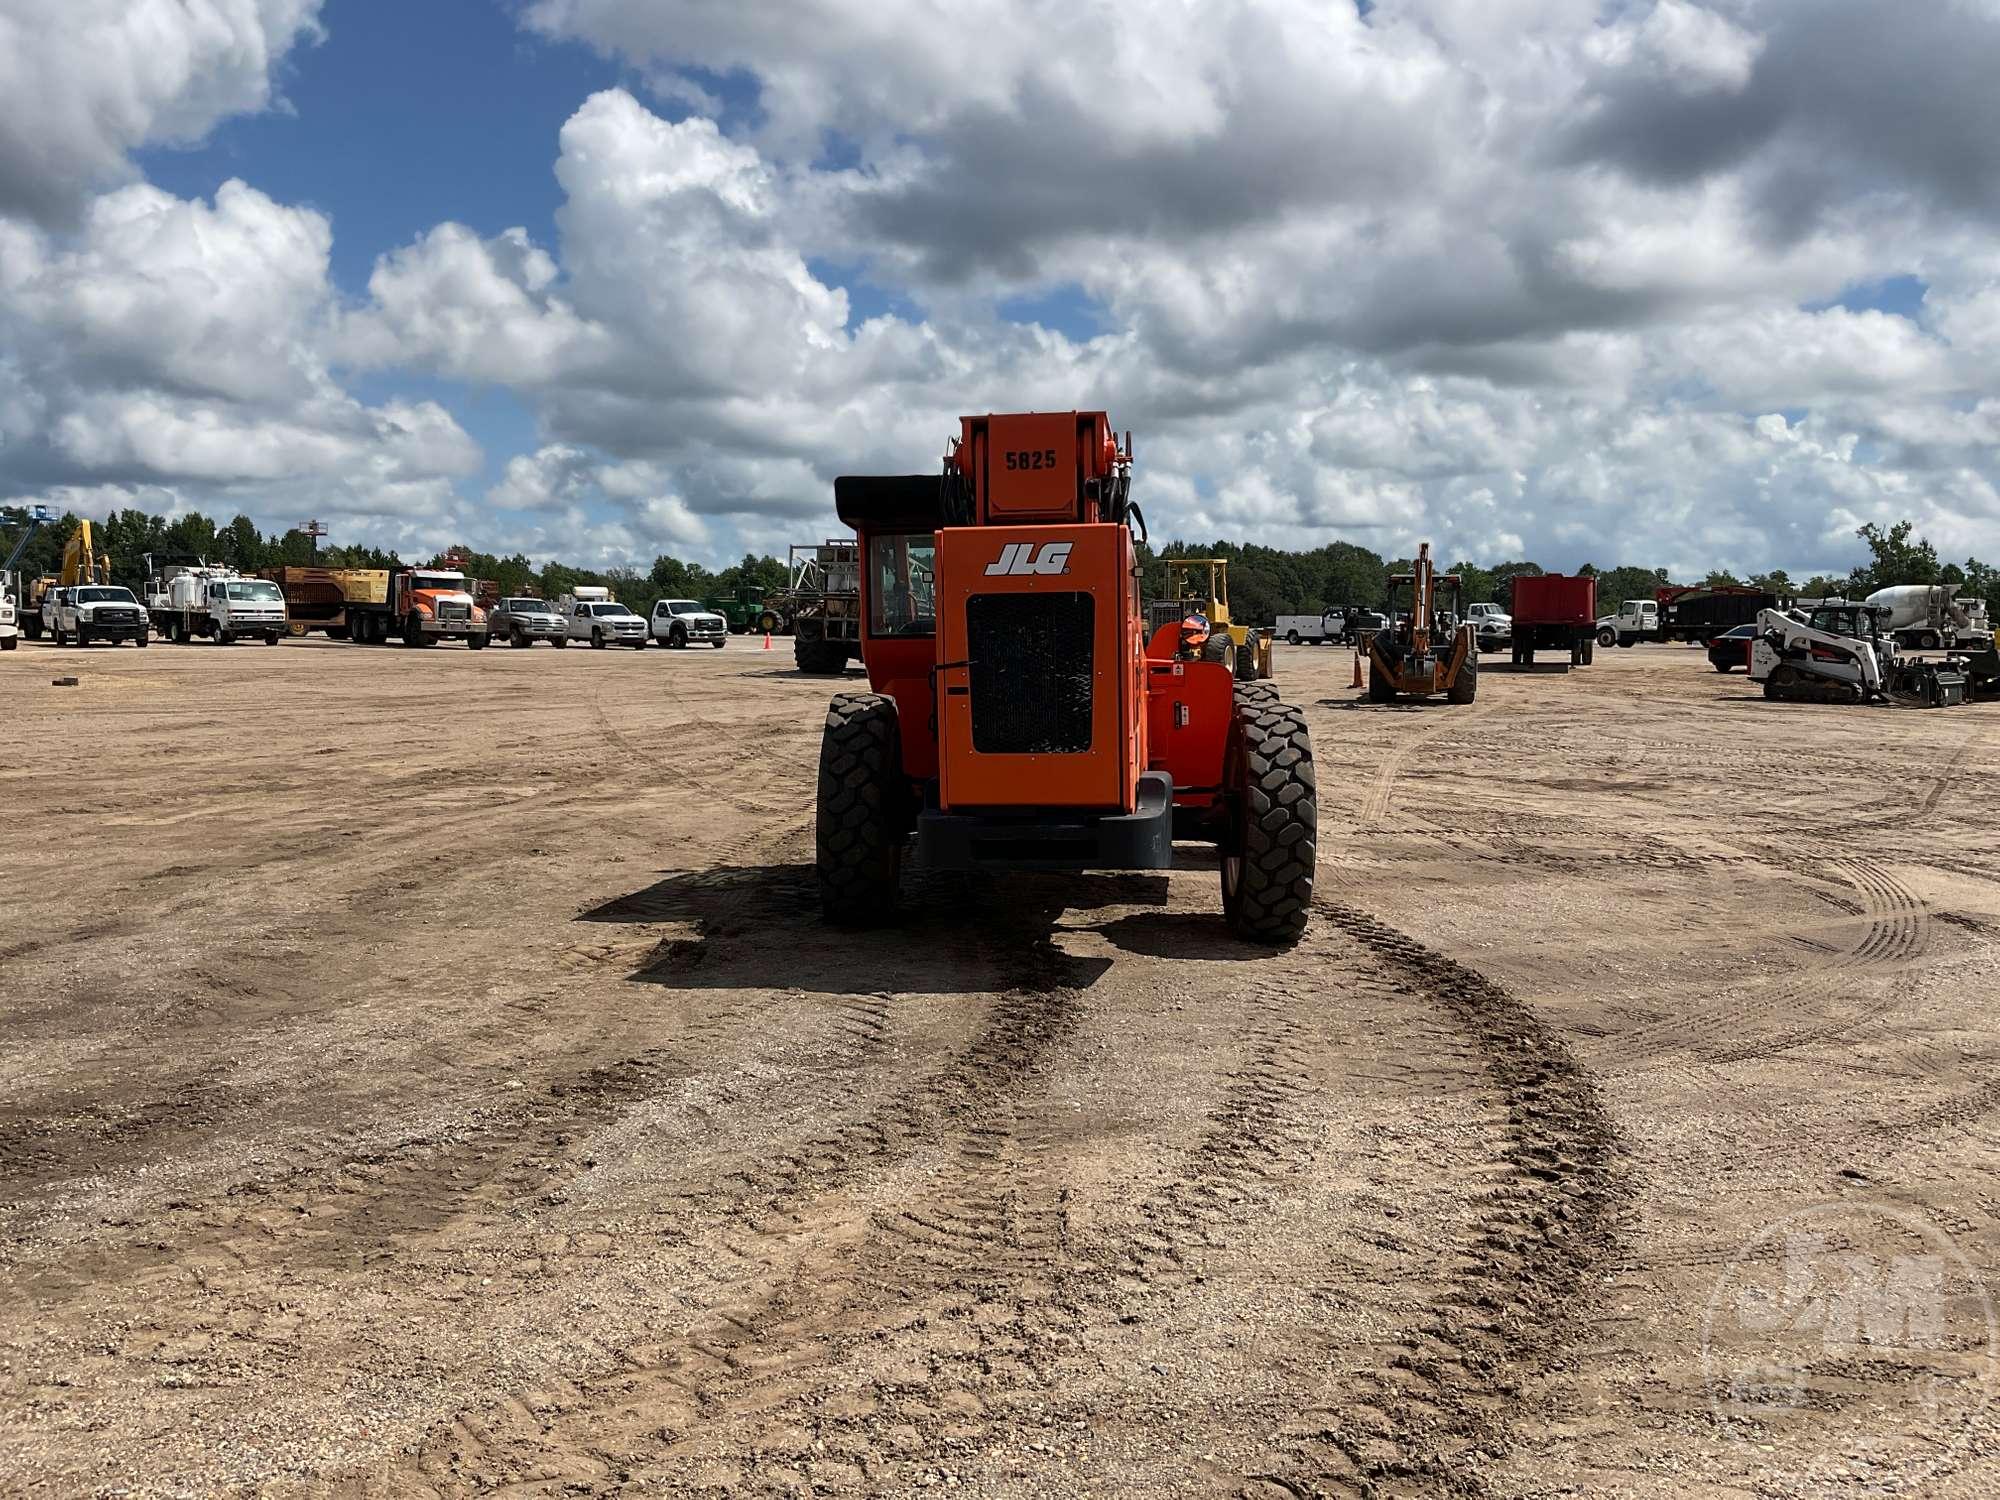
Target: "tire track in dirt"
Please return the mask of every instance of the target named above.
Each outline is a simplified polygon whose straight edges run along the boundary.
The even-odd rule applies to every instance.
[[[1305,1496],[1396,1493],[1480,1495],[1482,1457],[1507,1449],[1523,1382],[1544,1368],[1569,1337],[1615,1244],[1617,1218],[1629,1194],[1614,1127],[1589,1074],[1529,1010],[1499,986],[1358,910],[1321,900],[1321,913],[1447,1012],[1480,1049],[1509,1113],[1494,1145],[1499,1176],[1479,1193],[1476,1221],[1456,1251],[1453,1283],[1382,1347],[1369,1368],[1348,1371],[1306,1405],[1246,1481],[1245,1495]]]
[[[522,1484],[590,1483],[614,1472],[693,1462],[686,1482],[700,1482],[701,1463],[722,1460],[684,1450],[748,1423],[799,1393],[787,1379],[795,1365],[832,1359],[828,1344],[852,1348],[876,1332],[868,1310],[888,1287],[911,1298],[963,1255],[988,1277],[1003,1261],[1022,1271],[1061,1243],[1064,1215],[1052,1188],[1018,1165],[1021,1097],[1078,1025],[1078,994],[1060,982],[1068,965],[1045,941],[1017,950],[1013,966],[1029,982],[994,999],[974,1043],[940,1069],[842,1127],[787,1153],[745,1164],[710,1188],[667,1200],[668,1242],[714,1242],[739,1268],[710,1293],[712,1320],[667,1344],[622,1349],[620,1365],[536,1398],[461,1413],[444,1433],[423,1445],[414,1468],[431,1483],[451,1490],[492,1466],[532,1475]],[[927,1147],[943,1147],[950,1166],[917,1206],[836,1233],[851,1239],[836,1270],[799,1278],[795,1272],[796,1217],[806,1204]],[[887,1002],[851,1004],[847,1013],[863,1038],[879,1037]],[[990,1315],[983,1312],[965,1323],[992,1343]],[[972,1288],[975,1303],[991,1289],[982,1281]]]
[[[1397,739],[1378,768],[1355,819],[1362,828],[1378,822],[1387,815],[1398,773],[1414,754],[1430,743],[1482,716],[1487,710],[1488,704],[1477,701],[1455,713],[1439,713],[1437,722]]]
[[[1894,974],[1924,954],[1930,938],[1929,910],[1877,861],[1856,858],[1825,861],[1824,868],[1838,874],[1861,899],[1862,927],[1847,946],[1832,953],[1824,964],[1783,976],[1773,982],[1729,991],[1715,1001],[1612,1036],[1586,1054],[1589,1064],[1607,1078],[1623,1079],[1663,1070],[1682,1072],[1692,1080],[1691,1068],[1739,1063],[1844,1035],[1877,1019],[1900,1003],[1894,987],[1830,1015],[1808,1015],[1802,1008],[1807,1001],[1838,1002],[1842,992]],[[1785,866],[1779,867],[1820,880],[1819,866]]]

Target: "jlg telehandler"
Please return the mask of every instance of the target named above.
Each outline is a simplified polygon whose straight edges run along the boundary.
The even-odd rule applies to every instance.
[[[859,536],[861,649],[872,691],[836,695],[825,723],[819,775],[815,863],[824,911],[836,922],[878,922],[893,910],[906,847],[929,869],[1170,869],[1176,838],[1219,846],[1223,911],[1238,935],[1272,944],[1295,940],[1306,923],[1315,868],[1316,786],[1305,720],[1265,682],[1238,684],[1221,663],[1181,659],[1179,620],[1146,634],[1130,517],[1131,460],[1101,411],[967,417],[939,475],[837,478],[836,510]]]
[[[1464,620],[1461,579],[1455,574],[1436,575],[1427,543],[1422,543],[1411,573],[1391,576],[1388,606],[1389,624],[1374,634],[1369,645],[1368,697],[1374,702],[1390,702],[1399,696],[1425,698],[1442,692],[1452,704],[1473,703],[1477,690],[1478,656],[1473,626]]]

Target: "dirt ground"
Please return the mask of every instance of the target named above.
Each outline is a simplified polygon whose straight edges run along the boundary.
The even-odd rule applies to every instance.
[[[1225,935],[1212,855],[1158,877],[907,878],[901,925],[860,936],[823,928],[811,900],[811,801],[825,682],[740,639],[723,652],[402,651],[323,643],[77,651],[30,644],[0,658],[6,856],[0,877],[0,1493],[44,1495],[822,1494],[1991,1495],[1999,1490],[2000,1024],[1996,706],[1929,712],[1771,704],[1685,647],[1606,651],[1585,671],[1487,675],[1473,707],[1358,704],[1343,652],[1279,648],[1280,684],[1310,715],[1322,791],[1318,911],[1295,951],[1251,950]]]

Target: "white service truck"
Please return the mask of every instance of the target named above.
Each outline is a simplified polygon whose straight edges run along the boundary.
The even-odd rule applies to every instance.
[[[155,554],[147,554],[146,606],[152,622],[166,640],[184,645],[198,638],[229,645],[240,639],[260,639],[273,646],[288,632],[288,611],[282,590],[272,581],[245,576],[230,567],[210,565],[198,557],[155,562]]]
[[[16,573],[0,573],[0,650],[11,651],[16,649],[21,632],[18,621],[20,584]]]
[[[1344,628],[1343,611],[1329,610],[1319,615],[1299,614],[1282,614],[1276,616],[1273,631],[1275,637],[1290,644],[1338,642],[1343,638]]]

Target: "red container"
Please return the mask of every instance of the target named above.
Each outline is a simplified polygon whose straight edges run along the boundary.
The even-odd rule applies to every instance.
[[[1553,574],[1535,576],[1518,576],[1513,580],[1512,601],[1509,612],[1517,631],[1528,625],[1554,625],[1591,626],[1597,620],[1596,578]]]

